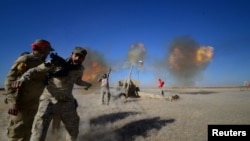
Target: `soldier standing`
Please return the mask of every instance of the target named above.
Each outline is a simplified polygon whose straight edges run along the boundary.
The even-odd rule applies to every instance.
[[[111,70],[110,68],[108,73],[104,73],[100,79],[98,79],[98,82],[101,82],[101,95],[102,97],[101,96],[102,104],[105,105],[105,104],[109,105],[110,98],[109,83],[109,75],[111,71]]]
[[[32,130],[31,141],[44,141],[46,137],[47,131],[51,121],[54,115],[60,116],[60,118],[64,125],[67,131],[67,141],[76,141],[79,131],[79,121],[80,119],[77,113],[76,109],[75,100],[72,91],[75,84],[81,86],[87,86],[87,88],[91,87],[91,84],[82,80],[82,77],[84,69],[82,63],[85,59],[87,52],[84,48],[80,47],[75,47],[72,53],[70,58],[66,61],[66,67],[64,64],[63,67],[55,65],[51,62],[44,63],[35,68],[31,69],[24,74],[16,83],[16,87],[22,86],[23,82],[29,82],[26,80],[32,80],[34,75],[46,72],[51,73],[50,79],[47,80],[47,85],[43,93],[40,98],[39,107],[33,123]]]
[[[43,75],[36,76],[30,81],[25,84],[21,87],[17,89],[12,87],[12,82],[16,81],[21,75],[29,69],[37,66],[43,63],[48,55],[53,49],[48,41],[41,39],[37,39],[32,45],[32,53],[25,53],[16,60],[7,75],[5,82],[5,88],[6,98],[5,102],[9,105],[8,114],[9,112],[9,124],[7,128],[7,135],[9,141],[29,141],[30,139],[32,123],[34,119],[35,114],[36,114],[39,102],[39,98],[44,88],[44,84],[42,83]]]

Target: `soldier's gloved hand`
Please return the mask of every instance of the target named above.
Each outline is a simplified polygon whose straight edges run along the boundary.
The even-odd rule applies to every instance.
[[[15,88],[20,88],[22,85],[23,83],[24,82],[19,80],[17,81],[12,82],[12,87]]]
[[[10,104],[9,111],[8,109],[8,114],[15,115],[17,115],[19,110],[19,108],[17,104]]]

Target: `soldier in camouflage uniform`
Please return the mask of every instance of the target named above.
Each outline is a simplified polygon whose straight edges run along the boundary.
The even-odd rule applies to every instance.
[[[33,120],[38,108],[39,100],[40,95],[41,95],[44,88],[44,84],[42,83],[43,75],[36,76],[30,81],[20,87],[20,88],[16,89],[11,86],[13,81],[16,81],[23,73],[29,69],[37,66],[43,63],[48,55],[53,49],[48,41],[41,39],[37,39],[32,45],[32,53],[25,53],[20,56],[14,63],[6,77],[5,84],[5,90],[6,98],[5,102],[9,105],[8,114],[9,112],[9,118],[8,116],[10,122],[7,128],[8,141],[29,141],[31,133],[31,129]]]
[[[82,86],[87,86],[88,89],[91,85],[91,84],[82,80],[82,76],[83,74],[84,68],[82,64],[87,54],[87,52],[84,48],[80,47],[75,47],[70,57],[67,61],[67,66],[62,67],[54,65],[51,60],[51,62],[44,63],[35,68],[31,69],[24,74],[19,80],[17,85],[22,85],[23,82],[29,82],[26,80],[31,80],[35,74],[46,72],[50,72],[52,74],[48,80],[48,84],[40,98],[40,102],[38,111],[35,117],[34,123],[33,123],[31,139],[33,141],[44,141],[46,137],[47,131],[51,121],[54,115],[59,115],[67,131],[68,135],[68,141],[76,141],[79,131],[79,117],[77,113],[74,98],[72,94],[72,89],[73,91],[74,84]]]

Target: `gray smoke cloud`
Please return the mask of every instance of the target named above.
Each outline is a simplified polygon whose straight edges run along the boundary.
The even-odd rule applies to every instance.
[[[143,60],[146,53],[146,49],[144,44],[139,42],[137,43],[135,43],[130,46],[130,49],[127,56],[128,56],[128,59],[131,65],[138,65],[139,62]]]

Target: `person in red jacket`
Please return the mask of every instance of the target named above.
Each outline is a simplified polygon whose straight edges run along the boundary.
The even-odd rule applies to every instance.
[[[158,80],[158,88],[160,88],[161,89],[164,85],[164,81],[160,80],[162,79],[160,77]],[[164,91],[162,89],[161,91],[162,97],[164,95]]]
[[[161,88],[163,87],[164,83],[165,82],[160,79],[162,78],[159,78],[158,81],[158,87]]]

